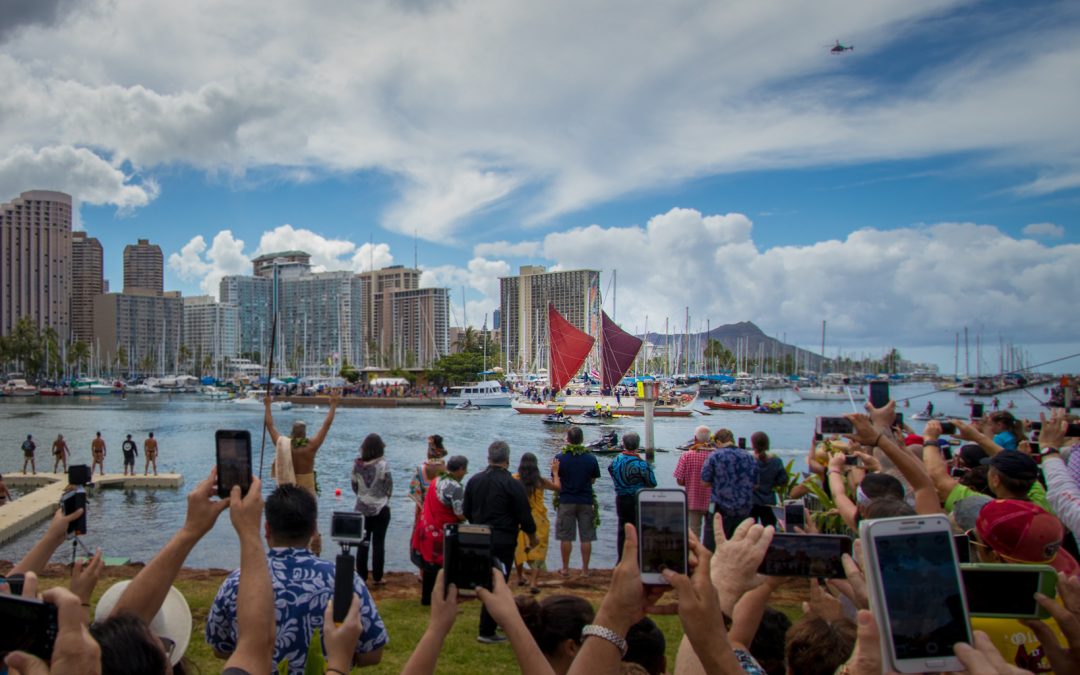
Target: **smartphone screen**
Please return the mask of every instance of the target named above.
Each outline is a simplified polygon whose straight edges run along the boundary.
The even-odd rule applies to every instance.
[[[970,546],[968,536],[965,534],[953,535],[955,551],[956,549],[957,561],[960,563],[971,563]]]
[[[70,515],[79,509],[83,509],[83,514],[75,520],[68,523],[67,530],[69,534],[85,535],[87,532],[87,517],[86,508],[87,506],[86,493],[80,488],[65,494],[61,499],[64,515]]]
[[[50,658],[58,630],[58,616],[56,606],[39,600],[10,595],[0,595],[0,625],[5,626],[0,632],[0,654],[18,650],[28,652],[46,660]]]
[[[250,487],[252,471],[251,460],[251,440],[249,432],[245,430],[218,430],[215,435],[216,444],[217,462],[218,496],[222,498],[228,497],[231,491],[232,486],[239,485],[244,496]]]
[[[869,386],[869,402],[876,408],[882,408],[890,401],[889,387],[889,383],[882,381],[872,381]]]
[[[793,531],[795,527],[805,527],[805,506],[801,503],[786,502],[784,505],[784,517],[785,529],[789,531]]]
[[[961,586],[957,575],[953,540],[950,532],[940,530],[906,533],[872,537],[879,569],[884,603],[891,631],[892,650],[896,659],[936,659],[954,656],[954,643],[969,640]]]
[[[970,615],[1032,617],[1040,615],[1041,608],[1034,599],[1034,593],[1041,592],[1042,569],[1022,570],[997,570],[981,568],[962,568],[961,572]]]
[[[815,535],[784,533],[774,535],[766,555],[758,569],[759,573],[771,576],[790,576],[828,578],[845,578],[841,555],[846,553],[850,555],[852,551],[852,538],[842,535]]]
[[[817,419],[818,433],[830,435],[839,434],[849,434],[854,432],[851,420],[844,417],[820,417]]]
[[[737,441],[737,446],[741,449],[746,449],[746,438],[744,437],[739,437]]]
[[[667,584],[661,573],[665,569],[687,574],[687,521],[685,493],[680,490],[644,490],[639,493],[638,516],[639,550],[642,578],[645,584]]]
[[[332,513],[330,538],[340,542],[351,543],[359,543],[363,541],[364,537],[364,516],[357,512],[342,512],[336,511]]]
[[[984,403],[974,403],[974,401],[971,405],[971,419],[979,419],[983,417],[984,411]]]

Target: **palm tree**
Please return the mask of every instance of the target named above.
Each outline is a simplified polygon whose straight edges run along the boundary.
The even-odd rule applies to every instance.
[[[91,354],[90,347],[86,342],[80,341],[75,341],[70,347],[68,351],[67,358],[68,364],[74,366],[76,376],[81,375],[81,370],[84,365],[89,359]]]
[[[470,326],[465,328],[465,330],[459,334],[454,344],[455,349],[460,352],[467,352],[478,351],[481,345],[478,338],[476,329]]]
[[[177,370],[186,370],[187,366],[192,355],[189,347],[185,344],[181,344],[178,351],[178,356],[180,363],[180,368]]]

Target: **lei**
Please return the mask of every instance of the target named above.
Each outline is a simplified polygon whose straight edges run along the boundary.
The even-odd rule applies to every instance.
[[[295,449],[302,448],[308,445],[308,440],[305,436],[300,438],[292,438],[291,441],[292,448]]]
[[[593,524],[594,528],[599,528],[601,522],[600,511],[596,489],[592,489],[592,505],[594,510],[593,519]],[[563,448],[563,452],[570,455],[578,456],[586,454],[591,451],[584,446],[579,444],[568,444]],[[558,493],[556,493],[553,499],[553,507],[557,512],[560,502]]]

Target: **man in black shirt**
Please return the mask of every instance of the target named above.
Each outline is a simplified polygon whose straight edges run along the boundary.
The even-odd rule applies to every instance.
[[[124,464],[124,475],[127,476],[130,468],[130,475],[135,476],[135,458],[137,454],[137,444],[132,439],[132,437],[129,433],[122,445],[123,458]]]
[[[530,537],[530,546],[537,546],[539,542],[527,497],[523,485],[509,474],[509,445],[504,441],[495,441],[488,448],[489,468],[469,479],[465,488],[463,514],[470,523],[486,525],[491,528],[493,556],[502,564],[504,577],[508,577],[513,564],[519,529]],[[481,612],[478,642],[491,644],[506,641],[507,637],[495,635],[497,624],[484,607]]]

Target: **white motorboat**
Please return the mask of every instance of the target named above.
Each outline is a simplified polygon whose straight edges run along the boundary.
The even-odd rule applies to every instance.
[[[144,383],[140,384],[127,386],[127,392],[130,394],[156,394],[163,393],[163,390],[150,384]]]
[[[511,393],[505,390],[498,381],[484,381],[461,386],[451,387],[451,393],[445,400],[446,406],[456,406],[460,404],[469,404],[480,407],[510,407],[512,398]]]
[[[832,386],[824,386],[801,388],[794,389],[796,395],[802,400],[835,401],[862,401],[866,400],[866,394],[860,389],[855,387],[842,385],[836,385]]]
[[[237,405],[252,406],[257,406],[261,409],[264,405],[263,400],[266,392],[258,390],[248,390],[243,397],[234,398],[233,403]],[[289,410],[294,406],[290,401],[271,401],[271,410]]]
[[[39,393],[37,387],[29,384],[23,379],[10,379],[3,387],[4,395],[15,397],[26,397],[35,396]]]
[[[227,390],[210,385],[202,387],[200,393],[202,397],[214,400],[222,400],[231,398],[232,394]]]

